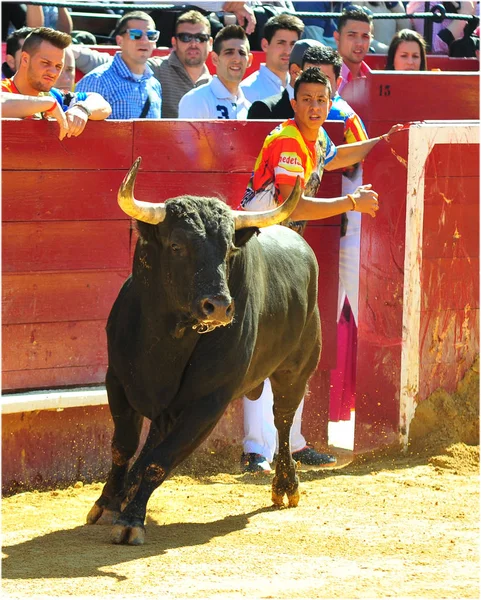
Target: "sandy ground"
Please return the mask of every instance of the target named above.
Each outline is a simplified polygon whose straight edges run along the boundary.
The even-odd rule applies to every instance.
[[[117,546],[109,544],[109,526],[83,525],[87,512],[101,491],[101,484],[81,485],[62,490],[22,493],[2,500],[3,551],[3,594],[13,598],[61,597],[193,599],[206,598],[226,599],[343,598],[479,598],[479,447],[456,443],[439,456],[374,457],[358,459],[332,470],[301,471],[301,502],[296,509],[274,509],[270,502],[270,477],[223,472],[200,476],[175,475],[153,494],[148,508],[146,544],[140,547]]]

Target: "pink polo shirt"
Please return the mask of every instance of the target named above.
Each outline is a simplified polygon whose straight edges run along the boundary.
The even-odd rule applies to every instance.
[[[342,80],[338,88],[338,92],[342,97],[342,91],[346,84],[352,81],[353,77],[351,72],[344,62],[341,68],[341,73],[340,73]],[[359,78],[363,78],[367,77],[371,70],[365,62],[363,61],[360,68],[359,74]]]

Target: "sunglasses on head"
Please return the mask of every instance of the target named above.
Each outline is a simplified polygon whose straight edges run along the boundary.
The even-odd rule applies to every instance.
[[[189,43],[195,41],[198,43],[204,43],[208,41],[210,37],[209,34],[203,33],[194,34],[182,32],[175,35],[175,37],[184,43]]]
[[[149,41],[156,42],[159,38],[160,32],[157,30],[151,30],[145,31],[138,29],[128,29],[118,34],[121,35],[128,33],[131,40],[140,40],[145,34]]]

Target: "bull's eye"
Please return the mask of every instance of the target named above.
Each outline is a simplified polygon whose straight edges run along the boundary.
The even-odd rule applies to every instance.
[[[180,252],[181,248],[178,244],[174,243],[171,244],[171,249],[173,253],[175,253]]]

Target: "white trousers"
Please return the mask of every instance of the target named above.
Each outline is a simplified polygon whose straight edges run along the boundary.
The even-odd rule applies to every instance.
[[[348,223],[346,235],[340,239],[339,263],[339,279],[338,300],[337,323],[339,320],[346,296],[347,296],[357,326],[358,323],[358,307],[359,285],[360,261],[360,233],[361,229],[360,225],[361,213],[351,211],[347,213]]]
[[[243,402],[244,408],[244,434],[243,447],[245,453],[256,453],[262,455],[271,463],[278,445],[277,432],[274,424],[273,405],[273,395],[270,380],[266,378],[262,393],[259,399],[252,401],[245,397]],[[306,441],[304,437],[301,433],[301,423],[304,400],[303,398],[295,414],[290,437],[291,453],[302,449],[306,446]]]
[[[348,221],[346,233],[340,240],[339,270],[338,306],[337,323],[340,317],[346,296],[347,296],[357,326],[358,323],[358,304],[359,288],[360,254],[361,213],[354,211],[350,211],[346,213]],[[358,186],[362,184],[362,169],[359,169],[355,179],[351,180],[344,176],[342,178],[342,194],[353,193]]]
[[[277,447],[277,431],[274,425],[272,388],[269,379],[265,379],[264,388],[259,400],[252,401],[244,396],[244,438],[243,442],[244,452],[260,454],[271,462]],[[353,210],[347,213],[348,223],[346,235],[340,239],[340,262],[339,267],[340,273],[338,295],[338,309],[337,322],[340,317],[346,295],[349,300],[356,324],[358,323],[358,304],[361,214]],[[290,439],[292,452],[300,450],[306,446],[306,441],[301,432],[302,413],[304,404],[304,398],[296,411],[291,431]],[[362,182],[362,169],[359,169],[354,180],[342,176],[342,194],[352,193]]]

